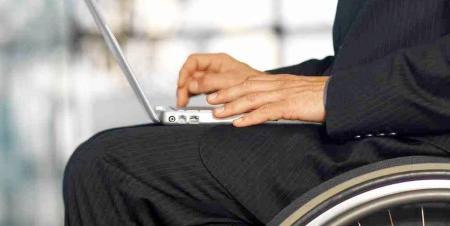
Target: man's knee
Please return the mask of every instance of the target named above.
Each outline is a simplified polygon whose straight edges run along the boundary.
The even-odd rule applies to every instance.
[[[88,179],[89,175],[94,174],[93,170],[97,169],[108,162],[115,164],[127,165],[131,164],[142,156],[147,156],[151,153],[151,158],[146,158],[146,165],[152,165],[152,162],[158,162],[160,158],[166,156],[167,150],[177,143],[188,143],[185,141],[195,142],[200,132],[204,130],[200,128],[174,127],[156,126],[148,125],[150,126],[142,126],[121,128],[104,131],[95,135],[78,147],[72,155],[66,167],[64,177],[64,187],[73,185],[72,181],[78,183]]]
[[[125,128],[120,128],[101,132],[93,136],[82,144],[74,151],[67,164],[65,169],[63,183],[63,188],[65,199],[67,195],[71,194],[84,187],[88,187],[87,183],[94,177],[98,176],[97,173],[104,163],[105,157],[111,149],[111,147],[116,146],[121,142],[120,135],[124,132]]]
[[[114,129],[99,133],[80,145],[72,155],[65,169],[64,182],[65,189],[75,183],[79,183],[89,179],[89,175],[93,174],[95,170],[101,170],[101,167],[110,164],[119,165],[126,168],[135,168],[134,164],[145,159],[145,165],[149,167],[153,165],[157,165],[163,160],[167,160],[167,158],[185,157],[190,155],[194,156],[198,156],[197,144],[199,138],[211,127],[199,126],[193,127],[185,126],[181,127],[151,126],[143,126]]]

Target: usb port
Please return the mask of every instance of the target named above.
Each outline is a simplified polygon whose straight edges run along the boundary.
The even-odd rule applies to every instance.
[[[189,118],[189,122],[192,123],[199,123],[199,116],[190,116]]]
[[[179,115],[178,123],[182,124],[186,123],[187,119],[186,121],[186,116],[182,115],[180,117]]]

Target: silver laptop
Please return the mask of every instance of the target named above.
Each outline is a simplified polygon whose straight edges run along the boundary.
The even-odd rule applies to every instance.
[[[155,123],[160,123],[168,125],[205,124],[231,124],[233,120],[234,120],[242,116],[241,115],[225,118],[215,118],[213,115],[213,107],[197,107],[179,108],[160,106],[154,108],[146,97],[132,69],[128,63],[114,35],[104,20],[94,0],[85,0],[86,3],[110,51],[119,65],[136,95],[139,101],[143,106],[150,118]],[[303,124],[308,122],[284,120],[269,121],[268,123],[287,124]]]

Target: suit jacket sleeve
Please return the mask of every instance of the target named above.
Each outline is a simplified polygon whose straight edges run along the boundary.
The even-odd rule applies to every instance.
[[[438,134],[450,131],[450,35],[446,35],[435,41],[417,46],[398,50],[381,59],[362,65],[347,69],[334,71],[328,86],[328,94],[326,108],[326,126],[328,134],[333,138],[340,140],[353,139],[360,136],[380,135],[384,134],[413,135]]]
[[[310,76],[319,75],[323,75],[328,68],[330,67],[333,61],[334,57],[333,56],[329,56],[325,58],[320,60],[315,59],[309,60],[299,64],[291,66],[275,69],[267,71],[265,72],[272,74],[283,74],[304,75],[312,75]]]

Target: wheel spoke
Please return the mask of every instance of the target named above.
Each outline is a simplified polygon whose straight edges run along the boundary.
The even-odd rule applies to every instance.
[[[389,217],[391,225],[392,226],[394,226],[394,223],[391,212],[392,211],[388,210]]]
[[[421,210],[422,222],[422,226],[426,226],[425,221],[425,217],[424,210],[423,206],[421,206]]]

